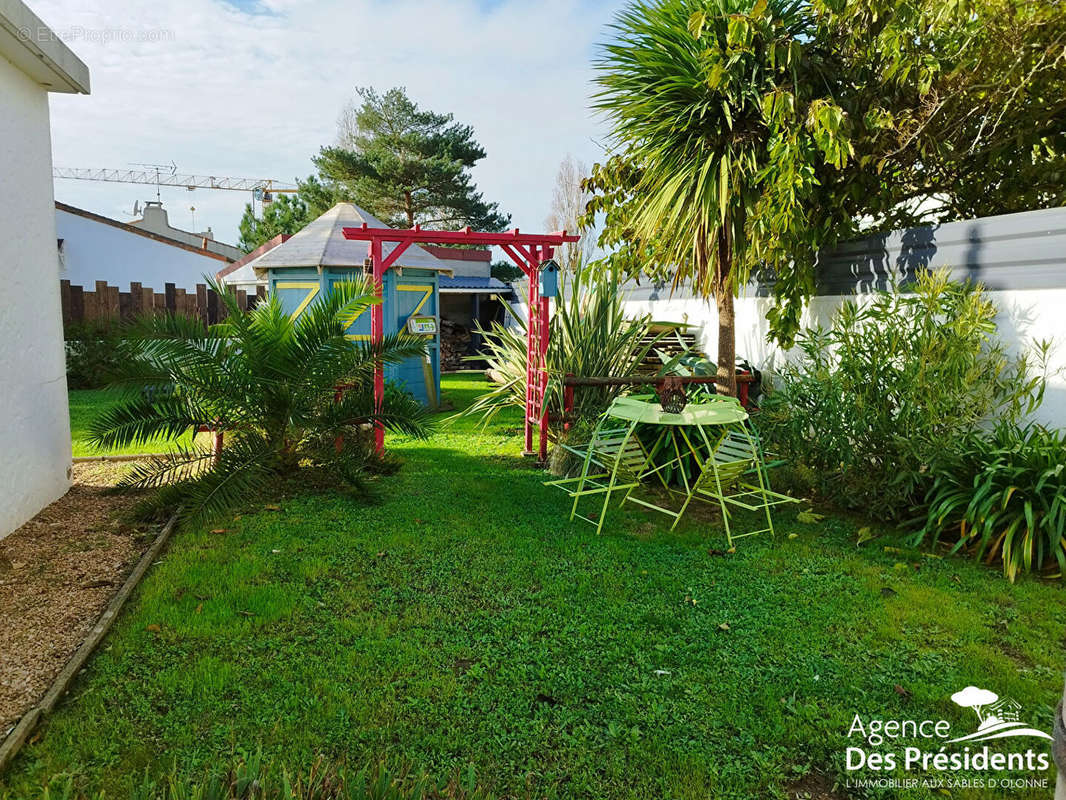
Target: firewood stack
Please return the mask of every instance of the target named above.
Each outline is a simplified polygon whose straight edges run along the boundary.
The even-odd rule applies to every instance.
[[[463,360],[467,353],[471,341],[472,335],[469,329],[451,320],[441,319],[440,349],[440,369],[444,372],[470,368],[472,366]]]

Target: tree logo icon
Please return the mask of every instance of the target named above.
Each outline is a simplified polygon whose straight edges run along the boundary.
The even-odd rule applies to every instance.
[[[1001,698],[994,692],[974,686],[969,686],[951,696],[952,701],[961,707],[972,709],[978,718],[977,732],[951,740],[949,742],[978,741],[1020,736],[1029,736],[1051,740],[1053,736],[1028,726],[1020,720],[1021,705],[1010,698]]]

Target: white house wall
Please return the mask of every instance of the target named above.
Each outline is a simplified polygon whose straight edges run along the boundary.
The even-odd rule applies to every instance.
[[[0,538],[6,536],[47,504],[64,494],[69,486],[71,452],[56,244],[56,224],[51,178],[51,145],[48,103],[46,91],[0,55],[0,195],[7,199],[0,221],[0,284],[3,294],[0,316],[0,465],[0,483],[5,493],[0,508]]]
[[[198,283],[204,283],[204,275],[213,276],[226,262],[206,256],[64,210],[56,207],[54,216],[57,235],[63,241],[60,277],[91,291],[99,279],[126,290],[130,282],[137,282],[158,292],[164,292],[166,282],[193,292]]]

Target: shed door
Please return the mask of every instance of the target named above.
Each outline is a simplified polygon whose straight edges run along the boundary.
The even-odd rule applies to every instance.
[[[424,402],[439,398],[439,313],[436,280],[432,277],[424,278],[398,274],[395,279],[395,323],[397,331],[406,330],[407,321],[410,316],[433,316],[437,318],[438,334],[425,337],[430,358],[432,387],[431,392],[427,390],[425,377],[426,371],[423,360],[419,358],[413,358],[395,366],[393,374],[394,379],[405,386],[415,397]]]

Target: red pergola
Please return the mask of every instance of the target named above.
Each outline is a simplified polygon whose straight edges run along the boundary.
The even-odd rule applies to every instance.
[[[468,227],[459,231],[437,231],[423,230],[417,225],[412,229],[371,228],[364,223],[361,227],[344,227],[343,232],[346,239],[368,241],[374,289],[378,297],[382,296],[383,276],[409,246],[416,243],[482,245],[499,246],[525,274],[529,281],[528,300],[529,316],[527,328],[527,383],[524,421],[525,453],[533,453],[533,425],[539,428],[539,460],[547,458],[547,410],[544,400],[547,383],[546,355],[548,344],[549,298],[540,296],[539,271],[543,263],[551,258],[555,248],[565,243],[578,241],[579,237],[562,232],[547,234],[525,234],[516,229],[504,233],[474,232]],[[378,303],[371,310],[371,341],[380,342],[383,335],[383,307]],[[375,371],[375,401],[381,403],[384,393],[384,369],[379,362]],[[379,425],[375,432],[375,444],[379,451],[384,447],[384,428]],[[387,242],[397,243],[386,258],[383,254],[383,245]]]

